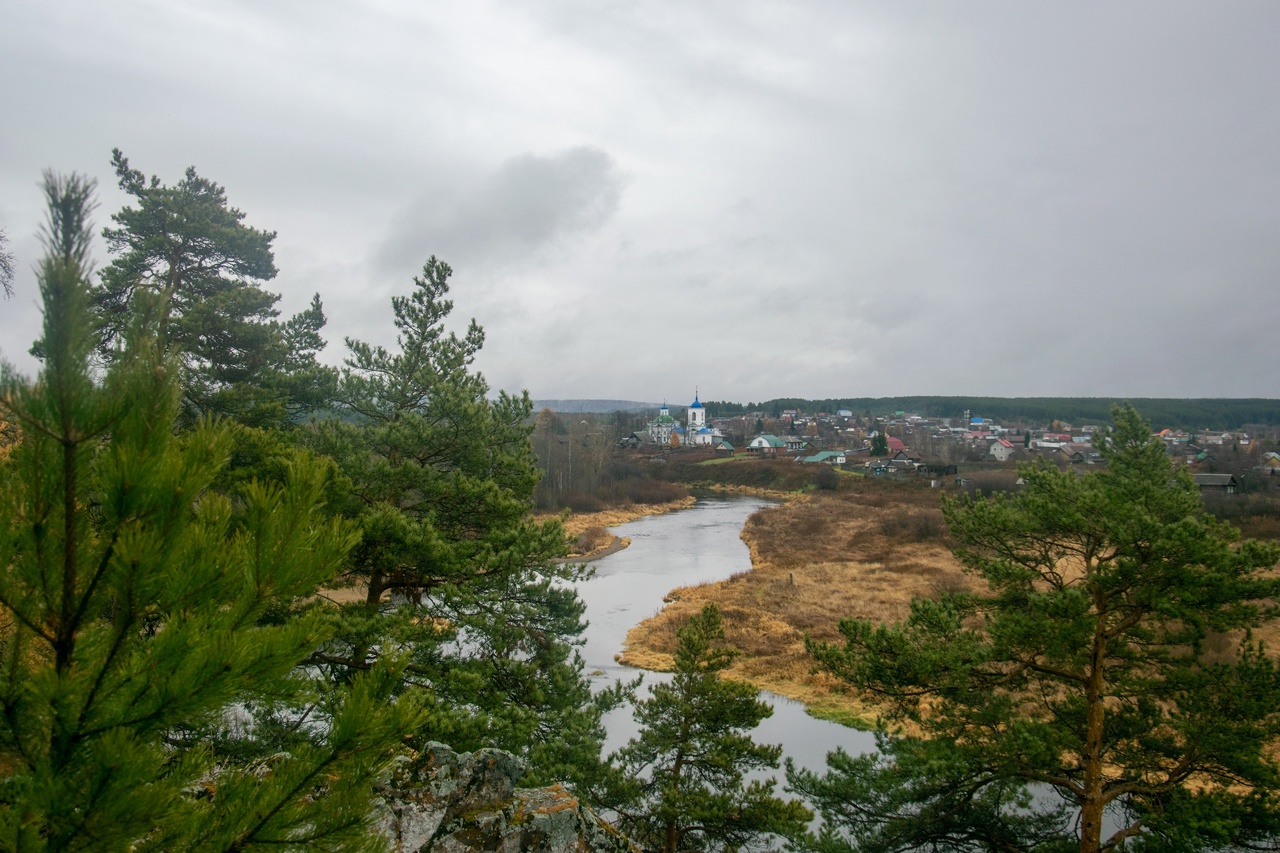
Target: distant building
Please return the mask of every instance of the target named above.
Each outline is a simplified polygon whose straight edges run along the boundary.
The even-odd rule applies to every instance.
[[[1017,449],[1011,442],[1003,438],[999,438],[992,442],[990,448],[990,452],[993,457],[1000,462],[1007,462],[1013,455]]]
[[[798,458],[803,463],[823,463],[831,465],[845,465],[847,458],[844,451],[830,450],[826,450],[811,456]]]
[[[723,436],[719,429],[708,425],[706,419],[706,410],[695,391],[695,401],[687,408],[686,423],[683,427],[670,413],[668,406],[664,401],[657,417],[649,423],[647,430],[649,436],[655,444],[671,445],[673,435],[680,446],[692,447],[717,445],[723,441]]]
[[[1222,473],[1198,473],[1192,475],[1195,483],[1201,492],[1211,492],[1231,494],[1236,492],[1238,483],[1234,475]]]
[[[692,447],[703,446],[713,446],[724,439],[718,428],[708,426],[706,419],[706,412],[695,390],[695,399],[687,411],[687,424],[681,440],[683,445]]]
[[[657,417],[648,424],[647,432],[650,438],[655,444],[666,445],[670,443],[672,433],[678,426],[678,422],[670,416],[669,408],[664,400]]]
[[[770,455],[775,455],[781,450],[785,449],[785,442],[776,436],[771,434],[762,434],[754,437],[748,445],[747,450],[752,453],[763,456]]]

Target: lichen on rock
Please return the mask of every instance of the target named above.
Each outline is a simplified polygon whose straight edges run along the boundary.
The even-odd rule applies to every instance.
[[[490,749],[460,754],[444,744],[433,742],[422,753],[402,759],[378,793],[378,827],[395,853],[462,853],[466,851],[494,851],[498,853],[638,853],[638,849],[561,785],[531,790],[515,787],[524,769],[522,761],[509,753]]]

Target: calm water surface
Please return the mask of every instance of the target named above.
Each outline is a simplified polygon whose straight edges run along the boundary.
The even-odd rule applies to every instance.
[[[749,551],[739,536],[748,515],[772,503],[756,498],[703,497],[692,508],[645,518],[612,529],[615,534],[632,539],[629,547],[594,563],[595,577],[579,584],[579,593],[586,604],[589,623],[582,652],[587,670],[601,687],[620,679],[629,680],[641,671],[618,665],[613,656],[622,650],[628,629],[662,609],[664,596],[677,587],[719,580],[750,569]],[[875,751],[873,735],[808,716],[800,703],[763,691],[760,696],[771,704],[775,712],[751,733],[758,743],[783,745],[783,756],[813,771],[825,771],[825,755],[839,746],[852,754]],[[606,755],[626,743],[637,731],[629,706],[607,716]],[[646,685],[670,678],[664,674],[644,672]],[[1104,832],[1108,834],[1118,828],[1113,816],[1107,817]],[[1055,800],[1051,793],[1041,789],[1036,796],[1047,804]],[[782,776],[781,768],[775,773],[765,775]]]
[[[750,555],[739,534],[748,515],[772,504],[759,498],[702,497],[692,508],[645,518],[611,529],[616,535],[631,538],[631,546],[594,563],[595,577],[579,584],[579,594],[586,604],[589,623],[582,652],[587,671],[603,686],[614,681],[631,679],[640,671],[618,665],[613,657],[622,650],[627,630],[662,609],[664,596],[676,587],[719,580],[750,569]],[[767,692],[760,694],[775,710],[752,734],[757,743],[783,744],[784,754],[800,765],[821,771],[825,766],[825,754],[839,746],[854,754],[875,749],[873,735],[807,716],[801,704]],[[617,710],[606,719],[609,734],[605,749],[607,753],[621,746],[637,732],[629,707]],[[661,674],[645,673],[646,685],[668,677]]]

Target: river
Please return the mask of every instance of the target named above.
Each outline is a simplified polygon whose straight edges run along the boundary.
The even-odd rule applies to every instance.
[[[629,547],[594,562],[595,577],[578,585],[589,623],[582,652],[586,670],[601,687],[616,681],[633,679],[639,670],[618,665],[613,656],[622,650],[628,629],[662,609],[664,596],[674,588],[723,579],[750,568],[750,554],[739,535],[748,516],[772,503],[758,498],[703,497],[691,508],[645,518],[611,529],[614,534],[632,539]],[[826,770],[825,755],[839,746],[853,755],[876,750],[873,734],[810,717],[799,702],[764,691],[760,696],[772,706],[773,714],[750,733],[759,744],[782,744],[784,757],[803,767],[820,772]],[[638,731],[629,706],[612,711],[606,718],[606,755],[621,746]],[[1041,788],[1035,797],[1047,805],[1056,802],[1055,795]],[[646,685],[671,677],[667,674],[644,672]],[[1114,832],[1118,825],[1113,814],[1105,817],[1104,834]]]
[[[587,628],[582,652],[587,672],[602,685],[633,678],[638,671],[615,663],[614,656],[622,650],[628,629],[662,609],[664,596],[676,587],[719,580],[751,568],[749,552],[739,535],[749,514],[772,504],[757,497],[702,497],[690,508],[648,517],[613,528],[613,534],[631,539],[629,547],[594,562],[595,577],[579,584],[579,593],[586,606]],[[783,755],[805,768],[824,770],[826,753],[841,745],[852,754],[874,750],[875,744],[872,734],[808,716],[800,703],[766,692],[761,694],[775,712],[751,733],[758,743],[783,745]],[[629,706],[613,712],[607,717],[606,754],[624,744],[637,731]],[[645,683],[650,684],[670,676],[645,672]]]

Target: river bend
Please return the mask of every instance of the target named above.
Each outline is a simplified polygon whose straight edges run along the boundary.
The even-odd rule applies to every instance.
[[[611,529],[615,535],[631,538],[630,546],[594,562],[595,576],[577,586],[589,621],[582,652],[586,669],[601,685],[635,677],[636,670],[618,665],[613,657],[622,650],[628,629],[662,609],[664,596],[674,588],[723,579],[751,568],[749,551],[739,536],[748,516],[772,503],[756,497],[702,497],[692,507],[637,520]],[[782,744],[784,754],[801,766],[816,770],[824,770],[826,753],[841,745],[853,755],[875,749],[872,734],[808,716],[800,703],[763,691],[761,697],[771,704],[775,712],[752,733],[757,743]],[[636,733],[629,706],[608,715],[606,753],[615,750]],[[646,685],[670,676],[645,672]]]

